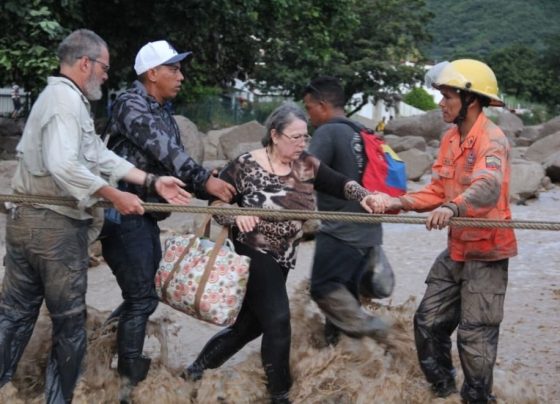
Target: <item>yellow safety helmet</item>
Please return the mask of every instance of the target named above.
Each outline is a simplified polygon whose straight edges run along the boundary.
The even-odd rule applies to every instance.
[[[490,106],[503,106],[505,105],[499,96],[498,84],[494,73],[489,66],[482,62],[471,59],[461,59],[451,62],[441,62],[428,71],[426,75],[426,84],[435,88],[442,86],[447,86],[474,93],[487,97],[490,101]]]

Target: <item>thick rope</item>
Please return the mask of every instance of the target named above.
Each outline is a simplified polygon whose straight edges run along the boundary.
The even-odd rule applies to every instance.
[[[277,210],[231,207],[183,206],[160,203],[151,203],[143,202],[145,211],[158,212],[174,212],[219,215],[249,215],[281,220],[301,220],[316,219],[320,220],[365,223],[391,223],[414,224],[425,224],[426,216],[394,215],[383,215],[363,213],[292,210]],[[535,230],[545,230],[560,231],[560,222],[511,220],[498,220],[455,217],[450,219],[450,225],[461,227],[494,228],[509,228]],[[8,202],[24,204],[56,205],[61,206],[76,207],[76,200],[69,198],[17,194],[10,195],[0,194],[0,202]],[[94,207],[108,208],[113,206],[110,202],[100,201]]]

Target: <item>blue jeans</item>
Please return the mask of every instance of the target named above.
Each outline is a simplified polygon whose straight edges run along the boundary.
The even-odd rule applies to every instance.
[[[71,402],[86,347],[86,335],[85,324],[86,314],[85,297],[87,285],[88,252],[87,233],[89,221],[72,219],[49,210],[23,206],[15,209],[8,216],[6,228],[6,246],[5,273],[0,301],[0,387],[11,380],[24,350],[31,336],[42,303],[44,299],[53,323],[52,347],[46,372],[46,403],[57,403]]]
[[[103,256],[114,274],[121,289],[124,301],[120,308],[119,324],[117,334],[119,359],[136,359],[142,355],[147,322],[149,317],[156,309],[158,302],[158,297],[155,290],[154,277],[162,256],[160,238],[160,231],[156,221],[150,216],[129,215],[121,217],[121,223],[119,224],[106,220],[100,237],[102,242]]]

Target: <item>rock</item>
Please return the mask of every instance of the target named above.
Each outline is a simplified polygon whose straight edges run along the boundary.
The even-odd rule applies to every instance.
[[[426,151],[426,141],[423,137],[417,136],[408,136],[400,137],[393,135],[387,135],[383,137],[385,141],[396,153],[414,148],[422,151]]]
[[[510,197],[515,200],[522,199],[523,200],[538,196],[538,192],[541,186],[545,173],[544,169],[541,164],[523,159],[513,159],[512,163],[510,185]]]
[[[19,137],[23,133],[24,121],[21,119],[16,120],[9,118],[0,118],[0,137]]]
[[[24,124],[22,118],[16,121],[12,119],[6,118],[0,118],[0,159],[5,160],[9,160],[15,158],[15,149],[21,137],[23,130]]]
[[[208,132],[205,138],[205,155],[204,159],[207,160],[224,159],[224,155],[220,143],[220,138],[239,126],[234,126],[226,128],[217,130],[212,130]]]
[[[201,164],[204,157],[204,143],[201,135],[196,125],[186,117],[179,115],[173,115],[179,127],[181,139],[186,151],[197,163]]]
[[[546,172],[546,174],[552,182],[560,182],[560,149],[551,155],[544,161],[543,166]]]
[[[551,134],[555,133],[560,132],[560,116],[558,116],[544,123],[539,133],[539,138],[542,138]]]
[[[438,139],[433,139],[428,142],[428,146],[432,148],[438,149],[440,145],[440,140]]]
[[[554,188],[554,185],[548,176],[545,176],[541,182],[541,186],[546,190],[550,190]]]
[[[560,131],[553,134],[547,136],[533,143],[526,151],[525,155],[528,160],[536,161],[540,163],[544,163],[547,158],[556,152],[560,150]]]
[[[235,154],[235,148],[242,143],[256,143],[261,141],[265,133],[265,127],[256,121],[252,121],[241,125],[237,126],[220,137],[219,143],[223,151],[225,158],[229,155]]]
[[[518,146],[523,147],[530,146],[533,142],[533,141],[527,138],[523,137],[518,137],[515,141],[514,146]]]
[[[535,141],[543,137],[540,135],[542,131],[543,125],[534,125],[530,126],[525,126],[521,132],[516,140],[517,140],[516,145],[523,145],[522,143],[529,143],[524,145],[530,145]]]
[[[439,140],[444,132],[452,126],[444,122],[440,110],[433,110],[425,113],[425,114],[406,117],[398,117],[388,122],[385,128],[385,134],[393,134],[401,137],[404,136],[421,136],[427,141],[434,139]]]
[[[411,149],[398,153],[399,157],[406,163],[407,178],[410,180],[415,181],[419,180],[423,174],[427,172],[430,168],[433,162],[433,160],[429,154],[423,151],[416,149]]]
[[[515,139],[522,133],[524,126],[523,121],[519,117],[512,113],[508,111],[502,110],[497,113],[497,117],[496,122],[497,124],[512,143],[515,143]]]
[[[224,160],[218,159],[216,160],[205,160],[202,165],[202,166],[208,170],[212,171],[213,170],[217,170],[218,172],[230,161],[228,160],[222,159]]]
[[[240,155],[247,152],[263,147],[259,140],[259,142],[245,142],[237,144],[233,149],[225,149],[224,152],[226,159],[231,160],[235,159]]]
[[[527,147],[522,147],[516,146],[511,149],[511,156],[512,160],[517,158],[521,158],[525,159],[525,154],[527,150]]]

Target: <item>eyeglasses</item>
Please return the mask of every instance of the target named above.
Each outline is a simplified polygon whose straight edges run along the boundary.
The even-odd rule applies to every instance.
[[[306,134],[301,134],[293,136],[290,136],[282,132],[277,132],[281,135],[283,135],[287,137],[291,143],[295,144],[298,143],[302,142],[307,143],[310,141],[311,137],[310,135]]]
[[[99,63],[102,67],[103,71],[106,73],[108,73],[110,69],[110,65],[107,64],[97,59],[91,58],[88,56],[84,55],[80,57],[75,58],[78,59],[82,59],[80,58],[84,57],[88,58],[91,62],[95,63]]]

